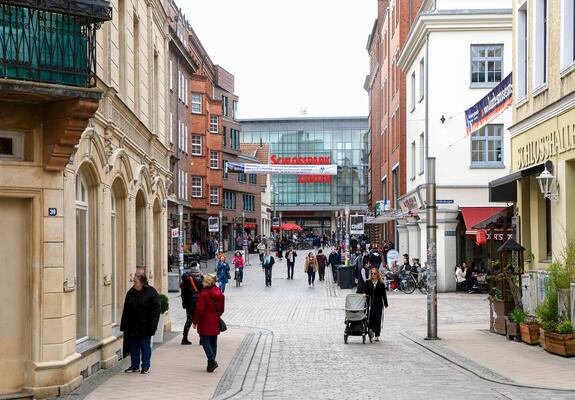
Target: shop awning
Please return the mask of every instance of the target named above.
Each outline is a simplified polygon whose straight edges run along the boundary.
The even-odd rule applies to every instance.
[[[522,178],[537,174],[543,171],[545,167],[545,163],[543,163],[518,171],[489,182],[489,202],[517,202],[517,186],[516,182]]]
[[[398,218],[396,217],[395,217],[387,215],[380,215],[373,219],[365,222],[365,224],[383,224],[394,221]]]
[[[474,235],[477,231],[473,228],[481,222],[506,209],[506,207],[467,207],[461,206],[460,209],[461,214],[462,214],[466,229],[466,234]]]
[[[488,229],[491,227],[495,227],[500,228],[500,225],[511,225],[511,222],[509,221],[513,215],[513,211],[514,207],[513,206],[509,206],[487,218],[487,219],[481,221],[471,228],[478,229]]]

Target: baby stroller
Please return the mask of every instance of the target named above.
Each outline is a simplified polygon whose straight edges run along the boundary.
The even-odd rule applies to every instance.
[[[369,307],[367,297],[361,294],[348,294],[346,297],[345,312],[345,321],[346,327],[344,333],[344,341],[347,345],[348,336],[362,336],[364,345],[366,342],[366,336],[368,337],[370,342],[372,342],[373,337],[370,333],[368,324],[369,318]]]

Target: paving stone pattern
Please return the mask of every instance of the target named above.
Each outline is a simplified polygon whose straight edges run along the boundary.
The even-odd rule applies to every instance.
[[[286,260],[275,262],[272,287],[265,287],[263,272],[259,266],[246,267],[243,286],[237,289],[232,280],[226,289],[226,311],[223,317],[229,325],[254,328],[254,332],[266,332],[265,338],[257,337],[259,344],[249,351],[250,362],[245,361],[246,355],[235,357],[215,392],[215,398],[274,399],[497,399],[575,399],[575,393],[523,388],[488,381],[427,350],[404,335],[408,331],[419,331],[426,326],[426,297],[420,294],[389,293],[390,306],[386,311],[381,343],[361,344],[361,337],[350,337],[347,346],[343,340],[345,295],[353,291],[337,289],[331,281],[331,271],[326,272],[326,282],[316,281],[315,288],[308,288],[306,275],[303,270],[303,251],[296,263],[294,280],[287,280]],[[444,294],[439,296],[439,333],[445,324],[483,324],[488,327],[488,304],[484,295]],[[171,316],[174,329],[181,329],[186,319],[177,293],[171,296]],[[238,366],[243,361],[245,365],[243,369]],[[224,333],[219,340],[226,341]],[[253,336],[244,341],[256,340]]]

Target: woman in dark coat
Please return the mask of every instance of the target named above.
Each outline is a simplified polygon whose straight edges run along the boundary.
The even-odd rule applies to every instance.
[[[364,294],[369,297],[370,308],[369,323],[369,328],[375,336],[375,341],[379,341],[383,316],[383,307],[387,308],[388,305],[385,286],[377,268],[372,268],[370,271],[370,279],[365,283]]]
[[[157,292],[153,287],[149,286],[146,275],[142,273],[136,273],[133,287],[128,291],[125,299],[121,322],[120,330],[124,333],[124,339],[127,343],[131,357],[131,366],[124,372],[129,373],[140,372],[140,362],[141,364],[141,373],[146,375],[149,371],[151,356],[151,337],[155,334],[158,324],[161,309],[159,296]]]
[[[359,261],[358,270],[358,281],[356,293],[363,294],[365,290],[365,285],[366,281],[370,279],[370,273],[371,267],[370,260],[366,257],[358,256]]]
[[[271,286],[272,284],[272,269],[275,262],[274,258],[271,254],[269,250],[266,250],[265,252],[263,261],[262,266],[262,270],[264,271],[265,275],[265,279],[266,287]]]
[[[209,274],[204,277],[202,284],[204,288],[199,294],[195,312],[193,318],[193,327],[196,328],[200,338],[200,342],[208,359],[207,372],[213,372],[218,366],[216,361],[217,349],[217,339],[220,332],[220,316],[224,313],[225,303],[225,299],[224,295],[216,285],[217,281],[216,276]]]

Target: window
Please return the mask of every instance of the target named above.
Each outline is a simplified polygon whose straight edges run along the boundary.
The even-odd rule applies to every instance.
[[[411,75],[411,81],[410,79],[411,89],[411,111],[413,112],[415,108],[416,99],[415,98],[416,94],[416,90],[415,85],[416,81],[415,70]]]
[[[0,160],[17,160],[19,161],[24,160],[24,134],[16,132],[0,132]]]
[[[210,168],[213,169],[218,169],[219,167],[219,155],[218,151],[215,151],[211,150],[210,153]]]
[[[134,82],[140,82],[140,40],[139,21],[138,17],[134,14],[133,21],[133,60],[134,78]],[[134,106],[135,114],[139,114],[140,110],[140,85],[135,83],[134,88]]]
[[[188,128],[187,124],[183,123],[182,122],[183,128],[183,149],[182,149],[187,155],[188,151],[188,147],[189,141]]]
[[[223,162],[223,166],[222,171],[223,179],[227,179],[228,178],[228,174],[227,167],[228,161],[224,160]]]
[[[202,177],[199,177],[195,176],[193,177],[192,178],[192,197],[197,198],[201,198],[203,194],[202,181]]]
[[[224,201],[223,208],[226,209],[230,209],[232,210],[236,208],[236,194],[233,192],[224,191]]]
[[[255,185],[257,184],[257,175],[255,174],[250,174],[249,177],[249,183]]]
[[[243,202],[243,210],[248,211],[254,211],[255,209],[255,196],[251,195],[243,194],[242,198]]]
[[[201,156],[202,154],[202,136],[198,135],[192,135],[192,150],[191,154],[194,156]]]
[[[173,114],[170,110],[169,117],[169,139],[170,143],[173,143]]]
[[[189,82],[186,76],[184,79],[184,89],[183,102],[184,102],[187,107],[188,105],[188,98],[189,100],[188,94]]]
[[[215,205],[219,204],[219,187],[216,187],[212,186],[211,188],[210,186],[210,204]]]
[[[494,86],[502,80],[503,62],[503,45],[471,45],[471,87],[477,87]]]
[[[471,138],[471,165],[477,167],[498,167],[503,166],[502,153],[502,145],[503,125],[488,125],[472,133]]]
[[[86,340],[89,335],[89,283],[89,247],[90,238],[88,226],[89,200],[89,195],[88,188],[81,174],[76,175],[76,201],[75,205],[76,209],[76,297],[76,340],[81,341]]]
[[[422,59],[419,64],[419,74],[420,72],[419,81],[419,101],[423,100],[425,91],[425,64],[424,59]]]
[[[216,116],[210,115],[210,131],[211,133],[215,133],[217,134],[219,132],[218,127],[219,123],[219,119],[218,116]]]
[[[222,95],[222,115],[225,117],[229,116],[228,115],[228,97]]]
[[[225,147],[226,147],[227,136],[226,127],[222,127],[222,146]]]
[[[173,93],[173,62],[171,59],[169,62],[169,88]]]
[[[203,113],[202,112],[202,94],[200,93],[192,93],[192,113],[199,114]]]
[[[564,70],[571,66],[575,60],[575,5],[573,0],[562,0],[562,10],[561,39],[562,48],[561,55],[561,69]]]
[[[238,130],[234,129],[230,129],[230,146],[232,149],[239,150],[240,148],[240,133]]]
[[[182,92],[182,85],[181,87],[182,80],[182,76],[181,71],[178,71],[178,100],[181,100]]]
[[[420,164],[419,173],[420,175],[424,173],[425,163],[426,162],[425,157],[425,142],[424,133],[421,133],[419,137],[419,146],[420,146],[419,150],[419,154]]]
[[[235,100],[233,100],[232,116],[233,120],[237,120],[237,106],[238,102]]]
[[[238,173],[238,182],[240,182],[245,183],[247,179],[245,178],[247,177],[245,173]]]
[[[526,2],[518,9],[517,22],[517,34],[516,38],[517,42],[516,44],[517,52],[517,72],[513,79],[517,89],[517,99],[522,99],[526,97],[527,93],[528,59],[528,15],[527,6],[528,2]]]
[[[547,80],[547,56],[548,38],[547,15],[548,11],[547,4],[547,0],[536,0],[535,5],[535,18],[534,41],[534,86],[535,90],[540,88],[546,84]]]
[[[411,175],[411,179],[414,180],[416,176],[416,141],[413,141],[411,144],[411,172],[410,170]]]

